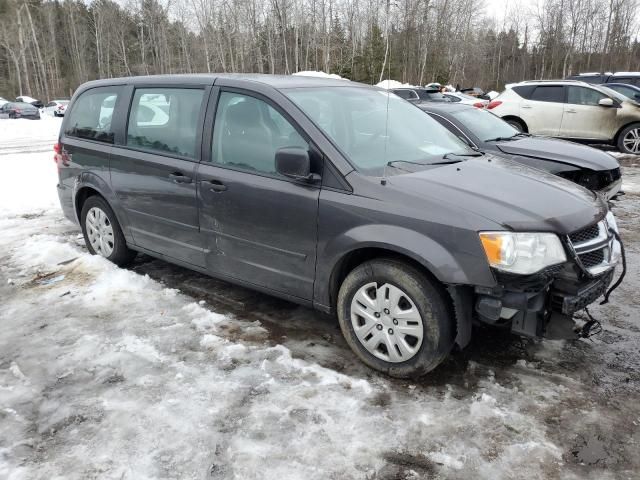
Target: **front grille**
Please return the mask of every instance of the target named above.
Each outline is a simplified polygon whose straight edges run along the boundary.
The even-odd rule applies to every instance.
[[[599,233],[599,227],[598,223],[593,225],[585,228],[569,235],[571,241],[574,245],[582,243],[593,239],[598,237]]]
[[[578,255],[579,258],[583,265],[587,269],[599,265],[605,260],[604,253],[604,249],[597,250]]]

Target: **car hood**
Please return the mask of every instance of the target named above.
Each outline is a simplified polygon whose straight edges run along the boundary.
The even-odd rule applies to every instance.
[[[488,154],[482,157],[448,165],[443,165],[412,173],[390,177],[388,183],[402,192],[437,200],[464,211],[473,213],[514,231],[543,231],[568,234],[595,222],[606,214],[607,208],[604,202],[592,192],[564,179],[510,160]]]
[[[607,153],[594,148],[566,141],[544,137],[531,136],[496,143],[497,148],[504,153],[521,156],[533,157],[597,171],[610,170],[620,167],[618,161]]]

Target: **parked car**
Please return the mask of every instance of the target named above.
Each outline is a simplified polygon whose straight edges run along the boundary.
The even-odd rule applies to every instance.
[[[33,119],[40,119],[40,113],[38,109],[34,106],[28,103],[20,102],[8,102],[0,107],[0,114],[6,115],[7,118],[16,119],[20,118]]]
[[[291,76],[210,74],[104,79],[79,86],[62,123],[55,156],[59,174],[58,193],[65,216],[81,225],[88,250],[122,266],[140,252],[336,315],[345,338],[358,357],[372,368],[400,377],[415,376],[434,369],[455,346],[468,345],[473,320],[510,327],[514,334],[576,338],[572,316],[608,289],[621,254],[615,220],[604,199],[568,181],[494,155],[476,152],[418,108],[377,88],[338,80]],[[161,125],[140,125],[137,109],[160,94],[169,105],[167,121]]]
[[[640,105],[614,91],[601,86],[570,80],[558,81],[531,81],[514,84],[489,103],[487,108],[519,130],[530,133],[569,139],[586,143],[603,143],[615,145],[621,152],[631,154],[640,154]]]
[[[485,108],[488,104],[490,100],[485,100],[460,92],[443,92],[443,95],[447,98],[453,103],[457,103],[467,105],[471,105],[478,108]]]
[[[619,83],[640,86],[640,72],[618,72],[614,73],[608,72],[601,73],[595,72],[583,73],[567,77],[567,80],[577,80],[594,84]]]
[[[413,103],[436,102],[449,102],[450,100],[438,90],[425,88],[413,87],[405,87],[401,88],[395,88],[390,91],[400,97]]]
[[[22,95],[24,96],[20,96],[16,97],[16,102],[28,103],[34,106],[39,109],[44,107],[44,105],[42,101],[33,98],[28,96]]]
[[[613,90],[633,101],[640,102],[640,87],[635,86],[633,85],[617,83],[608,83],[602,85],[602,86]]]
[[[620,192],[622,181],[619,162],[611,155],[605,152],[588,146],[549,137],[534,136],[520,131],[490,112],[460,104],[424,104],[419,107],[431,116],[450,131],[462,139],[474,149],[506,155],[516,161],[551,173],[575,182],[584,187],[597,192],[607,199],[612,199]]]
[[[8,100],[4,99],[6,98],[0,97],[0,107],[5,104],[8,103]]]
[[[69,100],[53,100],[46,105],[43,109],[43,113],[57,117],[65,116],[64,115],[67,107],[69,103]]]

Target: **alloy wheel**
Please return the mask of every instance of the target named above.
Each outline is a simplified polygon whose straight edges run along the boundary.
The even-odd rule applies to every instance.
[[[623,139],[623,144],[626,150],[634,154],[640,154],[640,128],[636,128],[629,130],[626,134]]]
[[[97,207],[93,207],[87,212],[85,224],[88,238],[91,245],[96,253],[106,258],[112,254],[114,247],[114,235],[113,228],[109,219],[105,212],[101,209]]]
[[[406,361],[414,357],[418,352],[422,344],[424,333],[424,327],[422,318],[415,304],[403,290],[389,283],[380,284],[373,282],[365,285],[358,289],[351,301],[351,322],[355,333],[360,342],[368,352],[378,358],[388,362],[397,363]]]

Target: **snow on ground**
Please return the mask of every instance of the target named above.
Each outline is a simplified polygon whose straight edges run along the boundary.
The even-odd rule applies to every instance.
[[[478,329],[470,346],[420,382],[398,381],[374,373],[359,363],[344,343],[334,319],[143,256],[129,269],[122,269],[87,253],[77,227],[64,219],[55,201],[56,170],[49,147],[35,154],[30,145],[55,141],[48,127],[32,131],[22,153],[12,153],[24,120],[0,120],[0,300],[0,479],[125,479],[190,478],[237,479],[485,479],[538,478],[593,479],[638,478],[640,442],[638,288],[640,195],[628,195],[616,210],[629,255],[630,277],[608,307],[594,307],[591,312],[604,320],[605,333],[591,342],[527,342],[493,330]]]
[[[344,78],[339,75],[335,74],[328,74],[322,71],[302,71],[292,74],[298,76],[317,77],[324,78],[339,79],[348,81],[348,79]]]

